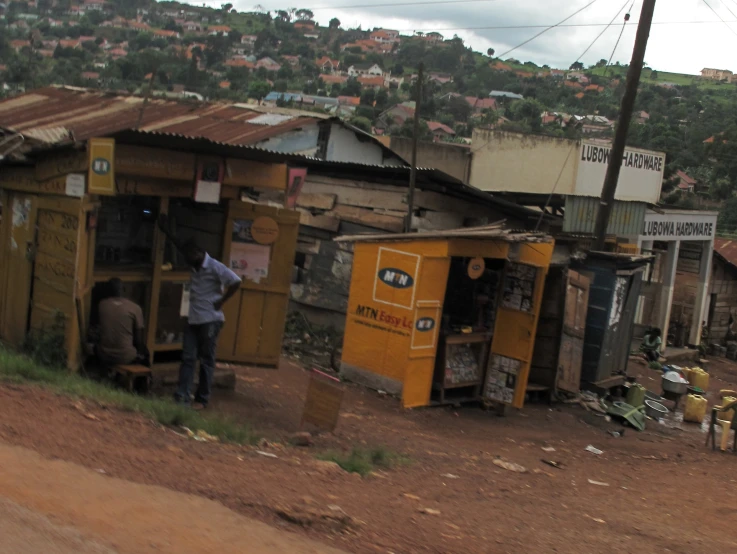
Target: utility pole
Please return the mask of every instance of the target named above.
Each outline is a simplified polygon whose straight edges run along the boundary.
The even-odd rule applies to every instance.
[[[420,110],[422,98],[423,80],[424,65],[421,61],[418,67],[417,84],[416,102],[413,125],[413,135],[410,178],[409,189],[407,200],[408,207],[404,227],[405,234],[411,231],[412,218],[414,209],[414,197],[416,184],[417,162],[417,151],[419,136]]]
[[[645,53],[651,27],[656,0],[643,0],[633,53],[627,75],[624,95],[622,101],[617,127],[605,178],[595,226],[594,250],[604,250],[605,236],[612,208],[624,153],[626,140],[633,111],[644,60]]]

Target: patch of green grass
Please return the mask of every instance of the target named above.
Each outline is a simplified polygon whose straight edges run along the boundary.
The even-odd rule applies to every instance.
[[[364,477],[376,469],[389,469],[398,465],[409,463],[409,459],[389,450],[384,447],[376,447],[371,449],[353,448],[350,453],[343,453],[331,451],[318,455],[321,460],[334,462],[344,470],[351,473],[357,473]]]
[[[106,384],[93,381],[63,369],[52,368],[41,365],[26,357],[0,347],[0,381],[34,384],[60,394],[94,401],[104,405],[135,413],[139,413],[164,425],[171,426],[184,426],[194,431],[202,430],[227,442],[242,444],[256,444],[260,438],[248,425],[241,424],[219,416],[211,416],[203,417],[200,413],[166,399],[134,395]]]

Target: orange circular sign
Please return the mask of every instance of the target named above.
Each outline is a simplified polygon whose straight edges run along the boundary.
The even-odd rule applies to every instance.
[[[265,245],[273,244],[278,239],[279,233],[279,227],[277,222],[273,219],[267,216],[263,216],[255,219],[252,224],[251,229],[251,234],[255,242]]]
[[[478,257],[470,260],[468,267],[468,276],[472,279],[476,280],[482,276],[485,270],[485,263],[484,258]]]

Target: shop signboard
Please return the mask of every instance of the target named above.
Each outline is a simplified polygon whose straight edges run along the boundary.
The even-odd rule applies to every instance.
[[[646,213],[642,232],[640,239],[644,241],[674,241],[678,240],[697,241],[714,240],[716,232],[717,212],[695,212],[683,210],[669,210],[661,213],[651,212]]]
[[[102,139],[94,138],[89,140],[89,154],[88,189],[90,194],[107,195],[115,195],[115,170],[114,166],[115,148],[115,141],[112,139]]]
[[[634,201],[645,202],[654,204],[659,200],[662,184],[665,161],[665,154],[657,152],[631,148],[626,148],[623,158],[615,195],[615,199],[623,201]],[[580,146],[574,195],[596,197],[600,197],[605,177],[611,156],[611,146],[585,141]]]

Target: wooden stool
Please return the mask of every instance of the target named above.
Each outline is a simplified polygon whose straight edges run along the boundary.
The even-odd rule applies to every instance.
[[[118,365],[113,368],[123,383],[126,389],[130,392],[136,391],[146,393],[150,390],[152,379],[152,372],[150,368],[140,365],[130,364],[132,365]]]

